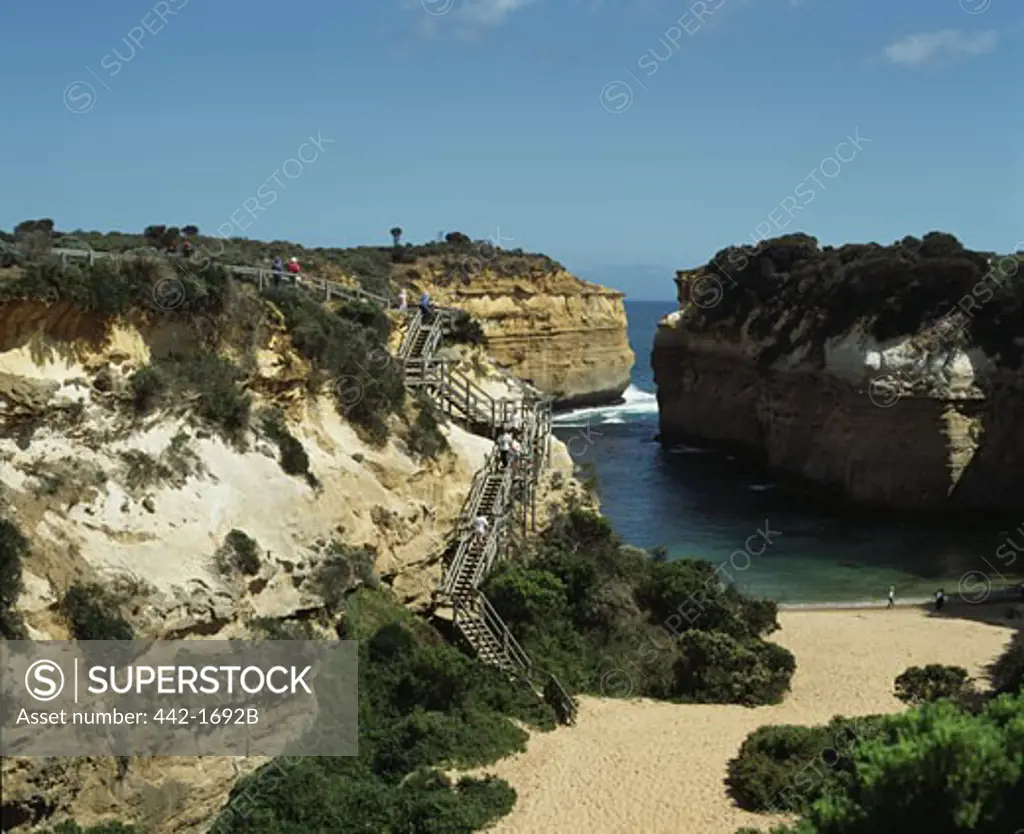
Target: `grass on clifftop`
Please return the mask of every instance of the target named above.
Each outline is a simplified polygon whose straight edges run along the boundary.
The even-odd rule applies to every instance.
[[[189,229],[194,254],[199,265],[214,263],[268,267],[275,256],[298,258],[305,272],[330,277],[342,274],[355,278],[364,289],[380,294],[388,294],[391,284],[408,286],[430,277],[444,285],[467,284],[486,270],[500,276],[530,279],[564,269],[558,262],[544,255],[500,248],[488,240],[474,240],[459,232],[449,232],[440,240],[417,244],[401,241],[401,234],[392,238],[390,245],[372,246],[307,248],[289,241],[264,241],[203,235],[195,228],[158,225],[148,227],[141,233],[83,231],[61,232],[54,229],[51,219],[20,224],[14,233],[0,232],[0,242],[32,250],[37,256],[52,247],[89,248],[97,252],[131,252],[156,247],[163,251],[171,242],[180,246],[182,229]],[[0,267],[15,263],[15,256],[8,254],[5,262],[0,251]]]
[[[538,667],[555,672],[570,690],[614,697],[642,696],[686,702],[756,704],[777,703],[787,691],[796,664],[790,651],[761,638],[778,628],[775,602],[750,599],[730,585],[722,588],[711,563],[694,560],[667,561],[623,544],[604,518],[583,509],[573,509],[555,519],[539,539],[528,546],[520,560],[500,566],[483,584],[485,594]]]
[[[875,339],[884,340],[916,333],[925,326],[946,318],[954,331],[963,329],[966,344],[979,347],[1008,367],[1019,367],[1022,349],[1015,342],[1024,312],[1024,284],[1017,255],[998,257],[965,249],[954,236],[933,231],[921,239],[910,237],[886,247],[875,243],[820,247],[816,238],[801,234],[770,239],[757,246],[731,247],[721,251],[700,271],[718,281],[692,276],[691,285],[696,301],[687,329],[719,330],[737,338],[745,325],[753,337],[771,340],[760,357],[765,366],[797,347],[810,346],[813,355],[819,354],[826,340],[849,331],[859,322],[865,322]]]

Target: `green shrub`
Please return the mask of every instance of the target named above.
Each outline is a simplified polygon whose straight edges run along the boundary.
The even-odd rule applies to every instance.
[[[77,640],[134,640],[134,631],[120,612],[120,604],[108,591],[98,584],[73,584],[58,602],[58,610],[63,617],[73,638]]]
[[[173,374],[175,388],[197,395],[196,413],[201,417],[216,427],[230,440],[239,441],[248,427],[251,409],[251,396],[241,388],[242,373],[230,360],[212,353],[203,352],[191,355],[171,357],[163,366]]]
[[[167,387],[165,380],[158,370],[152,366],[146,366],[136,370],[129,381],[129,387],[132,397],[132,401],[136,410],[140,414],[148,413],[156,404]]]
[[[333,613],[337,613],[343,610],[346,596],[360,583],[372,583],[374,577],[373,570],[377,555],[375,550],[369,545],[358,547],[333,541],[329,544],[327,554],[316,570],[315,581],[317,592],[324,600],[327,610]]]
[[[11,640],[19,640],[28,639],[22,616],[14,609],[24,588],[22,574],[22,561],[28,550],[28,542],[15,524],[7,520],[0,520],[0,638]]]
[[[751,706],[780,702],[789,687],[789,682],[795,669],[795,659],[788,650],[778,645],[749,638],[738,639],[724,632],[691,631],[684,634],[681,640],[681,655],[676,664],[676,686],[680,695],[701,703],[737,703]]]
[[[978,715],[962,710],[949,699],[926,703],[907,712],[878,719],[878,731],[854,747],[849,783],[840,790],[827,792],[809,806],[802,821],[796,827],[776,829],[782,834],[884,834],[915,831],[989,834],[1013,832],[1021,827],[1024,802],[1024,696],[1002,696],[989,702]]]
[[[554,517],[536,541],[529,543],[518,561],[498,566],[483,583],[482,590],[538,667],[555,673],[569,689],[607,695],[636,695],[673,700],[754,704],[777,702],[787,690],[796,662],[787,650],[761,640],[761,635],[777,627],[775,604],[749,599],[731,586],[720,588],[717,573],[709,563],[695,560],[664,561],[623,545],[605,518],[577,507]],[[609,679],[628,680],[629,686],[609,685]]]
[[[254,576],[258,574],[261,566],[260,557],[261,552],[257,542],[241,530],[232,529],[225,538],[225,542],[216,552],[214,558],[217,569],[222,575],[229,576],[236,572],[249,576]]]
[[[316,387],[330,381],[339,411],[366,431],[372,441],[382,444],[388,437],[387,415],[398,412],[404,402],[405,392],[401,370],[386,350],[388,319],[374,314],[376,324],[368,325],[365,305],[345,303],[333,313],[290,287],[267,289],[266,295],[280,310],[286,321],[294,347],[312,364],[316,372],[311,382]]]
[[[752,812],[801,812],[827,792],[840,789],[852,780],[852,756],[854,747],[877,731],[879,717],[850,719],[836,717],[826,726],[808,727],[788,725],[770,725],[761,727],[748,735],[735,758],[728,763],[726,783],[729,795],[741,807]]]
[[[916,705],[928,701],[933,701],[945,698],[960,698],[969,690],[971,682],[967,670],[963,668],[936,664],[930,664],[923,667],[910,667],[895,679],[894,687],[896,697],[905,702]]]
[[[146,310],[155,314],[177,316],[200,313],[208,314],[222,312],[232,293],[230,277],[224,270],[213,264],[184,266],[164,259],[128,257],[120,260],[98,259],[94,264],[76,263],[65,266],[58,261],[48,260],[32,262],[26,265],[21,276],[0,285],[0,301],[24,299],[52,302],[66,301],[104,316],[124,315],[133,309]]]
[[[525,722],[534,729],[550,729],[555,725],[552,713],[526,686],[514,687],[499,670],[475,662],[445,642],[436,632],[382,592],[363,589],[354,593],[347,608],[344,638],[359,640],[359,753],[357,757],[297,757],[276,760],[236,785],[213,830],[217,834],[297,834],[305,831],[350,834],[384,831],[435,834],[481,830],[507,813],[514,804],[515,793],[505,782],[491,778],[450,780],[438,769],[478,767],[524,748],[527,735],[509,719]]]
[[[450,327],[444,338],[445,343],[452,344],[482,345],[486,343],[485,335],[481,325],[471,314],[464,310],[458,310],[453,317]]]
[[[425,397],[419,397],[417,403],[417,414],[408,431],[406,441],[411,453],[423,459],[435,459],[449,448],[448,442],[440,429],[436,407]]]
[[[275,410],[267,410],[263,416],[263,428],[272,441],[278,446],[280,456],[279,460],[282,470],[289,475],[302,476],[314,487],[319,483],[309,468],[309,458],[302,444],[289,430],[282,413]]]

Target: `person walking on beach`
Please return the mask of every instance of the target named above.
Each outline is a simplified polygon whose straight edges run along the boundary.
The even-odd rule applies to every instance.
[[[941,612],[945,602],[945,596],[944,589],[939,589],[935,595],[935,606],[936,612]]]
[[[888,592],[888,597],[887,608],[890,609],[894,607],[894,601],[895,587],[890,584]]]
[[[497,440],[497,446],[499,451],[501,467],[508,467],[512,441],[511,435],[507,431],[503,431]]]

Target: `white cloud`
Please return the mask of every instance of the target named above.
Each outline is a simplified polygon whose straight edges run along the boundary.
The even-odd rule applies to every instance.
[[[421,22],[421,28],[424,34],[431,36],[448,34],[467,39],[475,40],[485,33],[501,26],[513,14],[523,8],[537,2],[537,0],[422,0],[421,9],[429,12]]]
[[[907,67],[918,67],[948,59],[972,57],[985,54],[994,50],[998,42],[998,33],[992,29],[974,33],[952,29],[947,29],[934,32],[913,34],[889,44],[883,51],[883,57],[890,63]]]

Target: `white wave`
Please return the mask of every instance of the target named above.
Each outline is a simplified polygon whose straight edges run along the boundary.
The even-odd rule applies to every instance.
[[[583,427],[590,424],[613,423],[626,423],[630,418],[657,413],[657,399],[655,395],[630,385],[623,394],[623,402],[615,405],[590,407],[575,409],[554,416],[553,423],[560,427]]]

